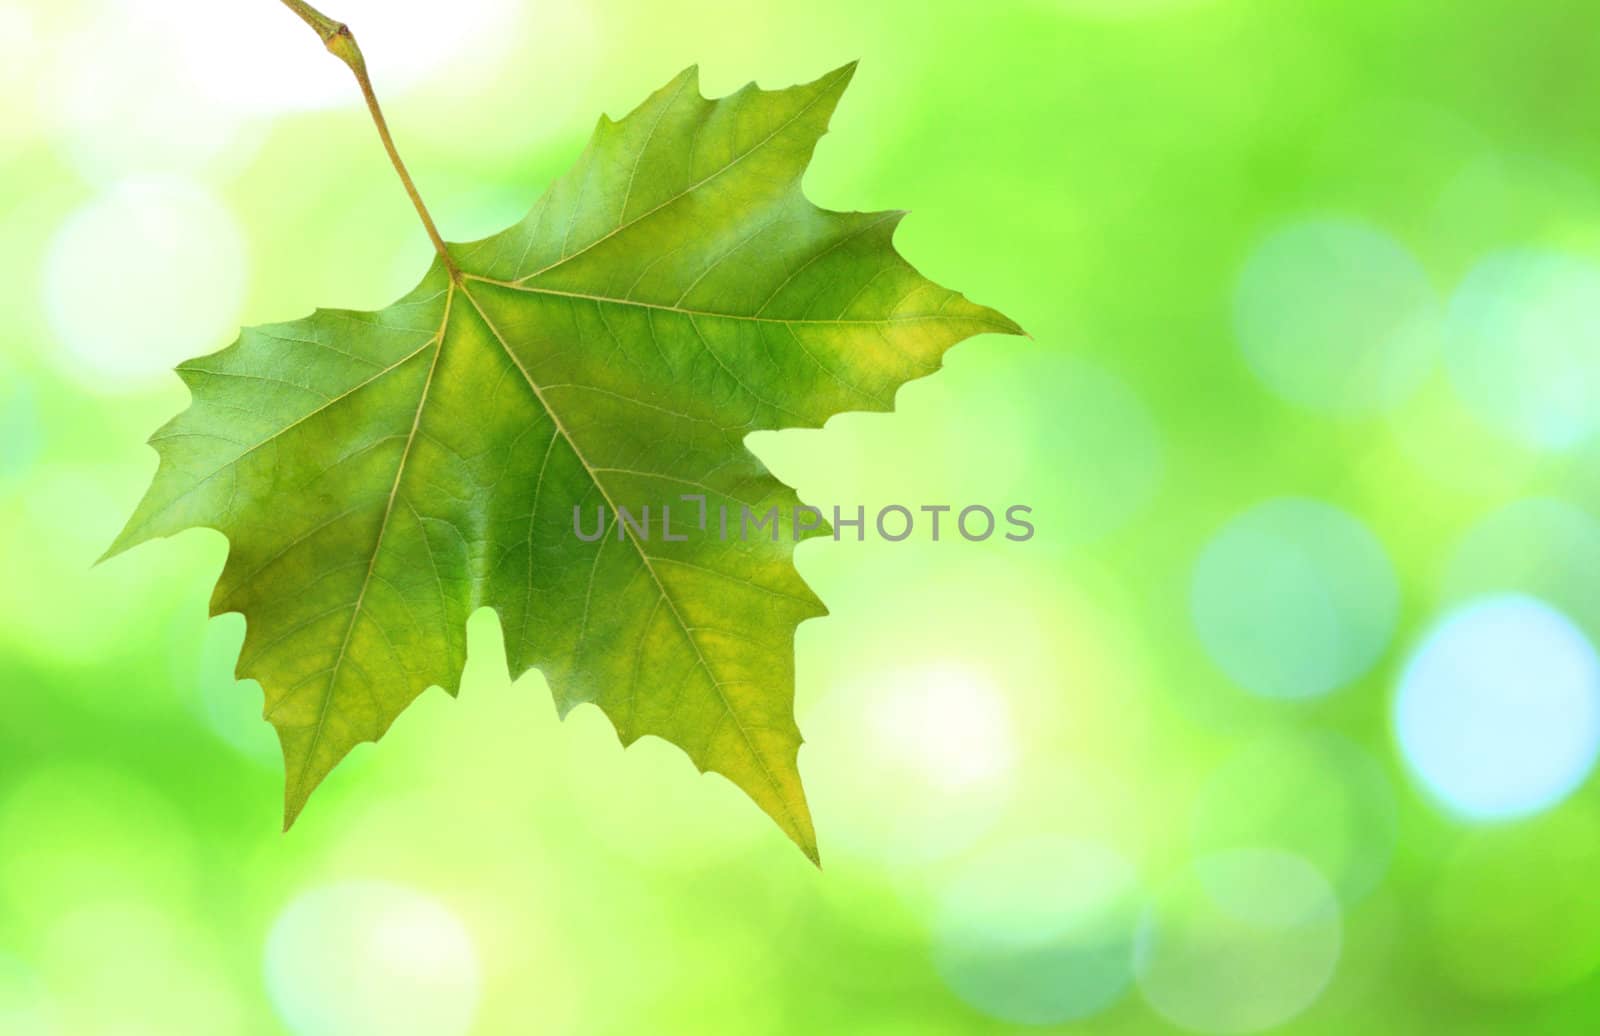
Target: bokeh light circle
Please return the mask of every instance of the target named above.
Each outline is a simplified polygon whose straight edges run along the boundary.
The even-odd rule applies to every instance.
[[[1191,841],[1198,853],[1271,845],[1291,851],[1316,867],[1333,885],[1343,903],[1354,903],[1376,887],[1388,869],[1398,836],[1397,808],[1389,782],[1379,762],[1351,740],[1330,732],[1312,731],[1277,735],[1248,744],[1225,761],[1202,785],[1191,816]]]
[[[1469,819],[1500,820],[1536,813],[1563,800],[1588,776],[1600,751],[1600,660],[1593,645],[1565,615],[1534,597],[1510,594],[1477,599],[1448,614],[1430,631],[1405,668],[1393,706],[1395,731],[1403,757],[1427,790],[1451,810]]]
[[[130,176],[202,175],[235,167],[254,149],[256,134],[220,101],[229,75],[209,81],[190,58],[202,52],[236,60],[255,51],[255,47],[218,46],[227,30],[216,23],[237,5],[220,5],[199,0],[164,0],[159,4],[100,3],[74,20],[72,28],[52,43],[53,64],[41,70],[38,99],[57,148],[90,183],[105,184]],[[272,76],[271,80],[293,90],[293,78]],[[195,32],[196,25],[207,25],[207,32]]]
[[[830,843],[843,851],[900,864],[924,863],[945,857],[971,844],[991,826],[1011,795],[1017,754],[1016,734],[1007,700],[984,673],[962,665],[930,663],[851,682],[826,698],[801,722],[810,746],[828,745],[831,765],[807,770],[809,795],[819,824],[830,831]]]
[[[1117,1002],[1131,982],[1130,955],[1134,928],[1140,911],[1139,888],[1134,867],[1117,852],[1101,844],[1056,837],[1039,837],[992,849],[966,864],[939,894],[934,930],[936,964],[944,980],[963,1001],[994,1018],[1023,1024],[1048,1025],[1088,1017]]]
[[[1451,298],[1445,358],[1452,385],[1467,406],[1483,420],[1520,442],[1543,449],[1564,450],[1590,438],[1600,417],[1600,265],[1555,252],[1517,251],[1492,254],[1479,262],[1462,281]]]
[[[241,113],[265,114],[359,103],[359,94],[352,94],[349,72],[313,46],[306,47],[305,25],[283,12],[265,7],[258,11],[245,5],[216,5],[207,0],[167,0],[165,16],[177,29],[184,19],[205,17],[219,38],[249,38],[254,44],[243,51],[213,47],[187,49],[183,56],[192,73],[231,108]],[[347,0],[336,15],[354,28],[385,96],[390,97],[455,70],[470,71],[473,64],[493,65],[519,37],[521,6],[513,0],[471,0],[458,4],[451,17],[439,17],[438,7],[416,0]],[[567,5],[551,4],[557,13]]]
[[[1327,693],[1354,680],[1371,667],[1391,637],[1398,609],[1398,586],[1383,546],[1359,520],[1330,505],[1310,499],[1284,498],[1262,503],[1231,520],[1205,547],[1194,568],[1190,602],[1195,628],[1209,655],[1230,678],[1251,692],[1273,698],[1303,698]]]
[[[44,261],[43,288],[48,320],[63,348],[48,350],[64,372],[96,388],[138,389],[166,375],[178,362],[219,349],[236,333],[244,286],[246,261],[243,237],[229,210],[202,188],[177,181],[124,183],[72,213],[54,235]]]
[[[471,1030],[480,998],[481,976],[476,947],[463,923],[439,902],[413,889],[383,882],[355,881],[321,887],[299,895],[277,918],[267,939],[264,968],[267,990],[282,1021],[295,1036],[345,1036],[350,1033],[383,1033],[387,1036],[463,1036]]]
[[[1223,851],[1198,858],[1162,890],[1139,924],[1133,958],[1141,994],[1155,1011],[1182,1029],[1219,1034],[1256,1032],[1284,1023],[1310,1006],[1327,986],[1336,969],[1343,943],[1343,921],[1333,889],[1315,867],[1289,852],[1260,848]]]
[[[1235,294],[1233,327],[1245,358],[1264,385],[1287,401],[1320,412],[1345,417],[1385,412],[1403,401],[1420,385],[1435,361],[1441,328],[1441,307],[1426,272],[1404,246],[1376,227],[1350,219],[1320,218],[1291,223],[1273,232],[1259,244],[1241,269]]]

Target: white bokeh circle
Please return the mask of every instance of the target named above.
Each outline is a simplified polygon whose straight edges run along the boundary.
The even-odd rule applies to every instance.
[[[1568,449],[1592,437],[1600,420],[1600,265],[1559,252],[1513,251],[1493,254],[1480,261],[1459,284],[1450,302],[1445,360],[1451,383],[1463,401],[1481,420],[1526,446],[1558,451]]]
[[[991,1017],[1020,1024],[1051,1025],[1092,1016],[1118,1001],[1132,981],[1129,953],[1141,904],[1135,869],[1121,854],[1099,843],[1043,836],[998,846],[967,862],[939,892],[934,924],[935,962],[944,980],[962,1000]]]
[[[1208,654],[1229,677],[1249,691],[1270,698],[1304,698],[1324,694],[1355,680],[1371,667],[1390,639],[1398,612],[1398,583],[1382,544],[1358,519],[1331,505],[1311,499],[1282,498],[1260,504],[1235,517],[1202,549],[1192,576],[1190,603],[1195,628]]]
[[[971,844],[992,825],[1012,793],[1017,753],[1016,734],[1008,701],[986,674],[965,665],[930,663],[857,680],[835,691],[804,718],[801,727],[808,732],[807,767],[809,796],[819,824],[830,829],[830,845],[850,854],[898,864],[920,864],[947,857]],[[826,745],[829,754],[823,766],[815,753]]]
[[[218,46],[218,40],[250,38],[218,34],[215,24],[226,12],[249,5],[204,3],[200,0],[156,4],[100,3],[53,42],[51,63],[41,69],[37,99],[54,145],[84,179],[100,185],[131,177],[196,176],[235,169],[254,149],[259,129],[240,118],[219,99],[226,85],[207,81],[189,58],[204,51],[232,60],[255,52],[255,46]]]
[[[1156,1012],[1182,1029],[1211,1034],[1252,1033],[1278,1026],[1300,1014],[1320,996],[1336,970],[1343,943],[1343,919],[1333,889],[1315,868],[1293,853],[1261,848],[1221,851],[1197,859],[1162,889],[1140,923],[1134,953],[1135,971],[1143,997]]]
[[[352,1033],[382,1033],[386,1036],[464,1036],[471,1031],[480,999],[482,975],[474,943],[462,920],[436,900],[408,887],[376,881],[352,881],[315,888],[296,897],[275,920],[265,946],[264,975],[272,1005],[293,1036],[347,1036]]]
[[[1271,391],[1290,402],[1309,409],[1338,416],[1361,416],[1389,411],[1418,389],[1435,361],[1441,329],[1441,307],[1426,272],[1406,248],[1382,230],[1357,220],[1319,217],[1281,226],[1259,243],[1239,273],[1234,302],[1234,329],[1241,349],[1252,370]]]
[[[235,335],[245,286],[246,252],[243,236],[230,211],[208,191],[181,180],[123,182],[70,214],[52,237],[44,260],[43,289],[47,318],[60,346],[47,352],[66,374],[99,390],[139,390],[166,377],[178,362],[220,349]]]
[[[1588,777],[1600,752],[1600,659],[1592,643],[1567,617],[1541,600],[1523,595],[1507,594],[1475,599],[1445,616],[1426,636],[1404,670],[1393,706],[1393,724],[1402,755],[1423,786],[1452,812],[1473,820],[1506,820],[1539,812],[1560,803]]]

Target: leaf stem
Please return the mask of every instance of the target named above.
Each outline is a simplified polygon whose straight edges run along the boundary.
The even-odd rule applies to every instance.
[[[327,49],[346,64],[354,74],[383,145],[437,252],[454,281],[460,282],[461,274],[450,254],[395,145],[373,88],[361,50],[348,26],[321,13],[303,0],[281,0],[318,34]]]

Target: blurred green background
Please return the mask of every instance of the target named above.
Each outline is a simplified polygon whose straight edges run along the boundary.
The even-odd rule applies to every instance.
[[[760,434],[752,446],[811,503],[1033,505],[1033,541],[810,543],[798,565],[833,611],[798,637],[802,761],[825,857],[820,874],[736,791],[653,739],[624,752],[596,709],[559,723],[538,674],[508,684],[493,616],[476,615],[461,700],[434,691],[337,771],[290,836],[278,834],[281,766],[256,685],[231,679],[243,621],[205,615],[226,546],[215,532],[189,532],[92,569],[156,467],[143,438],[187,402],[171,365],[227,344],[239,324],[293,319],[318,305],[376,309],[412,286],[431,254],[342,67],[274,0],[0,0],[0,1034],[11,1036],[669,1034],[1576,1033],[1600,1019],[1600,796],[1589,780],[1600,732],[1600,153],[1600,8],[1561,1],[992,0],[986,3],[328,0],[357,30],[402,149],[446,236],[469,241],[514,221],[577,155],[598,112],[620,115],[693,61],[709,94],[803,81],[858,56],[862,66],[805,183],[824,207],[913,209],[897,241],[919,268],[1020,320],[1035,341],[985,337],[956,348],[942,374],[904,389],[896,414],[840,416],[822,430]]]

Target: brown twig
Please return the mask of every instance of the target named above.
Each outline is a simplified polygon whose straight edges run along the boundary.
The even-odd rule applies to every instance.
[[[450,254],[395,145],[373,88],[361,50],[348,26],[323,14],[302,0],[281,0],[318,34],[327,49],[345,63],[355,76],[384,147],[436,250],[454,280],[459,282],[461,274]]]

